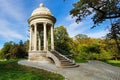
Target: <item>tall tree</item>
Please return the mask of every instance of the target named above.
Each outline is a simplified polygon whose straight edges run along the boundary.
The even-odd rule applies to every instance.
[[[22,48],[23,46],[24,45],[22,40],[20,40],[19,44]]]
[[[54,30],[55,36],[55,43],[56,49],[60,50],[60,51],[64,50],[63,51],[69,52],[69,46],[68,46],[70,39],[66,29],[64,26],[60,26],[54,29],[56,30]]]
[[[96,26],[101,23],[107,19],[111,19],[120,18],[120,0],[80,0],[72,5],[75,7],[70,11],[70,14],[77,19],[76,20],[77,23],[81,21],[88,16],[92,14],[93,16],[91,19],[93,20],[94,24],[92,27],[92,28]]]
[[[117,49],[118,50],[117,53],[120,54],[120,18],[119,20],[113,23],[111,21],[111,27],[110,31],[107,35],[107,38],[110,39],[114,39]]]
[[[2,49],[1,48],[1,53],[0,54],[1,58],[5,59],[9,59],[10,53],[10,49],[13,45],[13,42],[12,41],[4,43],[4,45]]]

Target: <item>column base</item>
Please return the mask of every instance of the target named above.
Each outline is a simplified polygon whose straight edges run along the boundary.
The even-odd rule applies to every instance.
[[[46,61],[47,60],[46,53],[48,52],[42,51],[29,51],[28,60],[31,61]]]

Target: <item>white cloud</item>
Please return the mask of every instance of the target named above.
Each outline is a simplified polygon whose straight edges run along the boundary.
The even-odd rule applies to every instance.
[[[81,22],[80,21],[78,25],[75,21],[75,18],[72,18],[71,15],[68,15],[62,23],[63,24],[64,24],[67,29],[68,33],[69,33],[70,37],[73,37],[78,34],[85,34],[89,36],[89,37],[96,38],[100,38],[105,36],[108,32],[108,30],[104,30],[104,28],[98,28],[98,27],[95,29],[94,30],[90,29],[93,24],[93,22],[91,20],[91,16],[88,17],[90,18],[86,18],[86,20]]]
[[[80,22],[78,25],[75,21],[75,18],[72,18],[71,15],[68,15],[65,19],[65,23],[64,23],[70,36],[70,37],[74,37],[76,35],[84,32],[87,28],[88,27],[83,27],[85,23],[84,22]]]
[[[78,34],[85,31],[84,30],[82,27],[83,23],[82,22],[78,24],[74,22],[70,24],[69,24],[67,28],[68,32],[71,37],[73,37]]]
[[[24,18],[23,12],[21,4],[21,2],[19,1],[16,2],[20,4],[17,4],[16,6],[15,1],[16,0],[0,0],[0,4],[1,2],[0,7],[0,8],[2,15],[6,16],[4,17],[8,16],[13,19],[18,20],[16,21],[22,22],[22,21]]]
[[[23,39],[23,36],[16,32],[11,30],[7,30],[5,29],[4,31],[0,31],[0,35],[9,40],[18,39]]]
[[[0,37],[2,37],[2,39],[7,41],[9,40],[13,40],[20,39],[24,40],[26,39],[22,34],[24,33],[19,31],[23,31],[21,27],[22,26],[25,26],[25,24],[23,24],[25,20],[25,19],[24,15],[25,17],[24,11],[23,4],[22,0],[16,0],[18,1],[14,0],[0,0],[0,13],[1,11],[0,18]],[[21,26],[20,25],[21,23]]]
[[[19,33],[15,31],[12,27],[10,23],[5,20],[0,20],[0,36],[1,36],[6,39],[9,40],[20,39],[24,39],[24,37]],[[9,27],[8,28],[8,26],[9,26]]]
[[[103,31],[99,31],[88,33],[87,34],[88,36],[94,38],[101,38],[105,36],[108,32],[108,30],[101,30]]]
[[[2,47],[5,42],[12,41],[16,42],[20,40],[24,40],[23,41],[27,39],[27,34],[24,32],[27,31],[27,25],[25,21],[26,21],[26,17],[28,15],[24,12],[26,12],[26,9],[23,7],[27,7],[24,5],[24,0],[0,0],[0,48],[2,48]]]

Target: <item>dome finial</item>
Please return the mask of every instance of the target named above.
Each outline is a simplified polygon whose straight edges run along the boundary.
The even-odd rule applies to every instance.
[[[40,7],[44,7],[44,4],[42,3],[40,3]]]

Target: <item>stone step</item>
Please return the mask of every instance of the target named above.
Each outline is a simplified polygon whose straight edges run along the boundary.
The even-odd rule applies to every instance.
[[[55,56],[59,58],[60,57],[64,57],[59,55],[60,54],[54,54]]]
[[[65,59],[60,59],[59,58],[60,62],[67,63],[65,62],[69,62],[74,63],[70,61]]]
[[[61,57],[56,57],[60,60],[67,60],[65,58]]]
[[[78,67],[80,66],[76,64],[71,66],[67,66],[65,65],[66,66],[61,66],[61,68],[73,68]]]
[[[75,63],[61,63],[62,66],[71,66],[75,65]]]
[[[69,62],[67,61],[71,62],[70,61],[66,59],[59,60],[62,62]]]
[[[60,55],[53,51],[51,51],[52,55],[53,53],[55,57],[56,56],[59,60],[61,63],[61,67],[64,68],[69,68],[78,67],[80,65],[77,65],[74,63],[68,60],[64,57]]]
[[[60,62],[64,64],[70,63],[72,63],[74,62],[66,61],[64,62]]]
[[[64,56],[56,55],[54,56],[58,57],[62,57]]]

